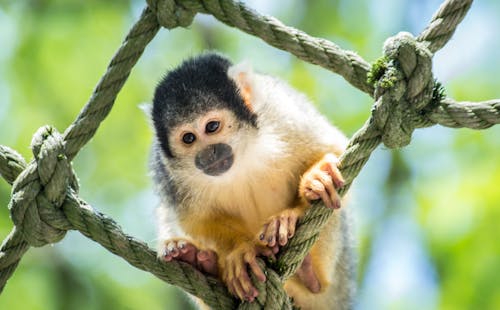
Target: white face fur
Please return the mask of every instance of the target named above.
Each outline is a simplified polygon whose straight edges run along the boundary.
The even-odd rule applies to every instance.
[[[258,129],[246,123],[239,121],[230,110],[212,110],[189,123],[183,124],[170,132],[169,142],[174,159],[165,159],[165,163],[180,186],[189,191],[190,193],[206,200],[212,197],[220,197],[220,190],[231,191],[235,183],[242,184],[250,184],[252,176],[266,171],[273,162],[274,155],[283,154],[283,148],[284,144],[277,136],[263,128]],[[232,150],[234,160],[230,168],[219,175],[208,175],[196,166],[194,158],[208,146],[221,143],[229,145]],[[218,122],[218,128],[212,132],[206,129],[214,127],[212,122]],[[244,189],[233,189],[235,191],[240,191]]]
[[[182,124],[171,131],[168,138],[170,146],[174,159],[169,160],[169,166],[173,172],[184,174],[184,177],[193,178],[206,181],[214,181],[217,179],[224,178],[226,174],[230,174],[240,158],[240,153],[245,151],[247,143],[241,143],[248,140],[248,136],[256,133],[256,129],[244,123],[240,122],[232,112],[226,109],[221,110],[212,110],[188,123]],[[196,164],[196,157],[207,148],[217,144],[224,144],[230,146],[234,157],[234,161],[227,171],[223,171],[220,175],[212,175],[204,173]]]

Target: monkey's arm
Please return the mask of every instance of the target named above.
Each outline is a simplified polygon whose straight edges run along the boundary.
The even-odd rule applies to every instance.
[[[273,249],[275,253],[293,237],[297,220],[304,215],[305,211],[311,207],[310,201],[321,199],[326,207],[338,209],[340,206],[340,197],[337,193],[336,189],[344,185],[344,181],[337,167],[338,159],[333,153],[327,153],[321,159],[316,162],[305,172],[301,178],[298,193],[300,197],[293,208],[286,209],[273,216],[264,224],[259,233],[258,238],[261,244]],[[326,278],[326,274],[331,271],[325,269],[321,263],[324,258],[322,254],[318,255],[316,253],[331,252],[327,249],[318,249],[318,245],[315,245],[312,252],[307,255],[296,274],[302,283],[310,292],[317,293],[327,285]]]

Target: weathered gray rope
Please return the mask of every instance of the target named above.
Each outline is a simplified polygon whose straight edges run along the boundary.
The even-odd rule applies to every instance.
[[[433,122],[447,127],[458,128],[485,129],[500,123],[500,99],[491,100],[482,102],[455,102],[452,98],[447,98],[442,100],[440,105],[426,117]]]
[[[421,42],[426,42],[428,50],[432,53],[434,53],[443,47],[449,40],[452,36],[458,24],[462,21],[472,4],[473,0],[452,0],[443,2],[437,12],[435,13],[426,29],[422,31],[417,40]]]
[[[197,12],[211,14],[222,22],[232,27],[236,27],[243,31],[260,38],[269,44],[278,48],[289,52],[301,59],[311,63],[319,65],[342,76],[350,83],[359,89],[371,95],[374,87],[365,80],[371,65],[354,52],[344,50],[335,44],[324,39],[314,38],[299,30],[285,25],[274,17],[261,15],[240,2],[231,0],[177,0],[178,7],[184,8],[181,12],[190,19]],[[147,0],[148,4],[158,15],[159,23],[170,28],[170,19],[162,14],[161,8],[169,6],[170,0]]]
[[[98,83],[88,102],[82,110],[75,121],[66,129],[64,136],[66,155],[71,161],[79,150],[92,138],[101,122],[103,121],[110,111],[118,94],[128,77],[133,67],[142,54],[146,46],[153,38],[159,30],[159,26],[156,17],[149,8],[145,8],[137,23],[132,28],[119,49],[113,57],[108,67],[106,72]]]
[[[4,288],[6,283],[13,273],[17,267],[22,257],[26,252],[29,248],[29,244],[23,239],[22,235],[16,227],[14,227],[9,235],[5,239],[0,247],[0,294]]]
[[[455,103],[449,99],[435,101],[433,97],[434,83],[428,70],[429,56],[445,44],[470,6],[471,1],[448,1],[443,4],[430,25],[415,41],[409,34],[402,34],[386,44],[387,66],[375,80],[374,86],[366,80],[369,65],[353,52],[347,52],[324,40],[309,37],[304,33],[284,25],[276,19],[259,15],[239,3],[228,0],[199,0],[159,1],[149,0],[150,9],[146,9],[115,56],[88,103],[75,121],[62,136],[50,128],[44,128],[35,136],[33,146],[35,161],[26,166],[23,160],[6,148],[0,148],[0,172],[10,184],[21,173],[15,184],[11,204],[12,217],[17,226],[2,245],[0,255],[0,281],[3,286],[29,245],[41,245],[59,240],[68,229],[76,229],[134,265],[205,300],[210,306],[218,308],[234,308],[236,301],[229,295],[220,281],[203,275],[187,264],[158,262],[154,252],[144,244],[124,234],[112,220],[93,210],[76,196],[77,186],[69,162],[96,131],[99,124],[110,111],[117,94],[144,48],[158,30],[158,22],[168,28],[189,25],[197,11],[209,13],[228,24],[260,37],[270,44],[289,51],[304,60],[319,64],[342,75],[349,82],[377,99],[372,117],[354,136],[341,160],[340,168],[347,182],[346,186],[340,190],[341,195],[345,192],[372,152],[382,141],[392,147],[400,147],[408,143],[413,129],[438,123],[452,127],[486,128],[499,122],[499,101],[476,103]],[[293,273],[305,256],[331,211],[321,207],[314,207],[300,223],[296,234],[278,260],[279,271],[283,278]],[[290,307],[289,301],[280,285],[282,279],[267,267],[268,281],[258,285],[261,293],[255,304],[242,303],[241,308],[267,307],[272,308]]]

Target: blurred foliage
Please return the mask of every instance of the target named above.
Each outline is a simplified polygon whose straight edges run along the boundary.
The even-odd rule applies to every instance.
[[[500,227],[497,223],[500,218],[500,128],[477,131],[434,127],[416,131],[411,145],[402,150],[389,151],[383,147],[376,151],[354,184],[351,207],[355,213],[360,260],[358,309],[500,309]],[[334,74],[270,47],[258,39],[223,25],[208,16],[198,16],[188,29],[162,30],[148,47],[116,101],[116,105],[93,139],[77,156],[74,165],[81,182],[81,196],[96,208],[116,219],[127,232],[154,245],[153,210],[157,202],[152,192],[147,170],[147,160],[151,134],[148,123],[138,105],[151,100],[153,89],[164,72],[186,58],[207,49],[218,49],[236,61],[247,59],[260,71],[281,77],[308,95],[328,118],[350,136],[369,116],[371,99]],[[88,98],[115,51],[144,6],[144,1],[34,0],[0,1],[0,143],[14,148],[30,159],[29,145],[32,134],[43,124],[52,124],[62,132],[72,121]],[[187,297],[146,273],[137,270],[77,233],[70,232],[61,243],[28,251],[0,298],[0,309],[187,309]],[[386,0],[374,2],[365,0],[269,1],[253,0],[248,5],[313,35],[331,40],[343,48],[353,50],[369,61],[378,59],[385,38],[401,31],[420,32],[439,5],[439,0]],[[500,2],[485,0],[475,3],[452,41],[436,55],[434,71],[450,96],[460,100],[483,100],[500,97],[498,74],[500,60],[496,55],[500,41],[493,30],[500,27]],[[7,208],[0,208],[0,237],[4,238],[12,227]],[[0,204],[7,207],[11,188],[0,180]]]

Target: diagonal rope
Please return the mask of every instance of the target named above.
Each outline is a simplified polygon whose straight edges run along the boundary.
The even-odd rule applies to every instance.
[[[432,18],[429,24],[418,37],[418,41],[427,42],[429,50],[434,53],[443,47],[451,38],[454,33],[457,26],[462,21],[472,4],[473,0],[452,0],[443,2],[442,4]]]
[[[88,102],[84,107],[76,119],[66,130],[64,134],[64,139],[66,142],[66,155],[71,161],[79,150],[92,138],[100,124],[109,113],[119,92],[127,79],[133,67],[142,54],[146,46],[153,38],[159,30],[159,26],[155,15],[146,7],[138,21],[132,28],[119,49],[113,57],[108,67],[106,72],[98,83]]]

